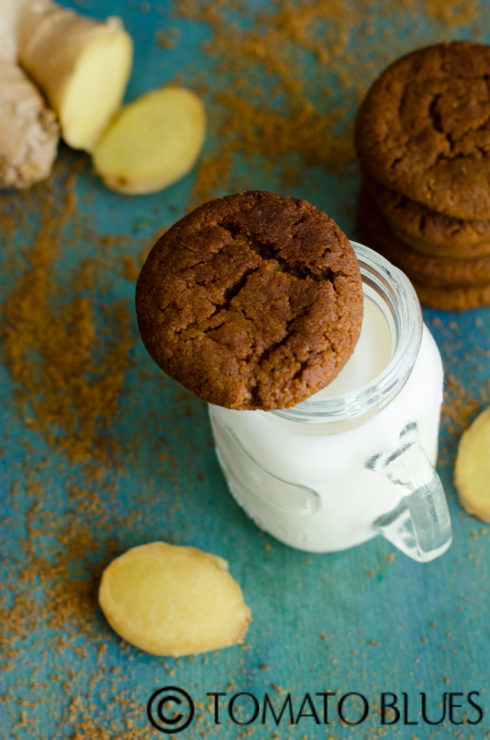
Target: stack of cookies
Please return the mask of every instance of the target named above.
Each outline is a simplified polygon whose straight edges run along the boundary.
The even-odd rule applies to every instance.
[[[384,255],[410,277],[423,303],[436,308],[461,310],[490,304],[490,46],[463,41],[436,45],[413,52],[390,65],[373,84],[361,107],[356,121],[355,144],[364,177],[359,208],[358,226],[361,240]]]

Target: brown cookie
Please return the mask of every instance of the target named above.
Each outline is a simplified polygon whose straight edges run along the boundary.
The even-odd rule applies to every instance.
[[[437,287],[424,284],[423,282],[413,281],[414,286],[421,302],[428,307],[446,310],[462,311],[474,308],[480,308],[486,306],[490,306],[490,282],[479,285],[472,285],[457,287]]]
[[[266,192],[244,192],[206,203],[175,224],[156,242],[141,271],[136,288],[136,309],[141,336],[150,354],[160,367],[206,401],[235,409],[270,409],[291,406],[303,400],[333,380],[351,355],[360,333],[363,305],[362,285],[358,263],[349,241],[333,220],[307,202]]]
[[[358,113],[355,134],[355,142],[362,169],[387,186],[436,211],[461,219],[490,219],[490,91],[488,82],[490,75],[490,46],[463,41],[457,41],[421,49],[402,57],[387,68],[371,87]]]
[[[411,279],[433,286],[457,286],[472,285],[490,282],[490,256],[465,259],[434,257],[423,255],[413,250],[390,231],[388,224],[368,194],[364,190],[361,194],[358,215],[358,226],[363,238],[368,239],[367,246],[371,246],[388,258],[391,262],[404,271]]]
[[[392,232],[413,249],[422,254],[436,257],[459,258],[470,258],[490,255],[490,220],[462,220],[433,211],[385,186],[370,177],[364,177],[367,190],[388,223]]]

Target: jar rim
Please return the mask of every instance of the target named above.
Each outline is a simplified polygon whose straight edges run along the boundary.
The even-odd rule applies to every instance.
[[[328,424],[346,426],[356,425],[383,408],[401,391],[409,376],[418,354],[422,337],[423,322],[420,304],[414,288],[405,274],[374,250],[358,243],[350,241],[357,256],[364,286],[368,286],[381,299],[378,305],[391,327],[394,347],[391,359],[383,370],[364,386],[337,396],[322,398],[309,398],[293,407],[264,412],[290,421]]]

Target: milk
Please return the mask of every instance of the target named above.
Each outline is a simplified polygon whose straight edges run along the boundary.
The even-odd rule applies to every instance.
[[[327,387],[293,409],[273,412],[239,411],[213,406],[209,410],[218,458],[233,496],[258,526],[289,545],[313,552],[327,552],[354,546],[382,532],[408,554],[417,559],[430,559],[414,555],[413,532],[406,534],[414,526],[422,527],[421,536],[431,538],[432,496],[446,520],[440,485],[432,467],[436,459],[440,409],[442,400],[443,371],[440,355],[428,328],[422,324],[418,310],[409,316],[403,306],[399,317],[387,309],[382,296],[366,282],[364,286],[364,316],[360,338],[352,356],[337,378]],[[407,348],[403,345],[404,332],[413,332]],[[406,361],[411,352],[413,356],[407,370]],[[418,321],[418,335],[411,324]],[[376,394],[381,387],[385,389],[378,399]],[[406,501],[413,503],[408,512]]]
[[[391,332],[387,321],[375,301],[364,295],[364,313],[361,333],[353,354],[339,374],[328,386],[314,395],[311,400],[334,397],[360,388],[368,383],[378,376],[391,359],[393,347]]]

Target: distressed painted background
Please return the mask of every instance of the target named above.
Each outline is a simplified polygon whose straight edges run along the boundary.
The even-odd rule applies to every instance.
[[[205,199],[246,188],[264,188],[307,199],[328,213],[352,237],[359,176],[352,149],[352,127],[357,106],[368,85],[388,62],[419,45],[463,37],[490,42],[490,6],[486,1],[400,0],[207,1],[82,0],[67,4],[98,17],[119,14],[135,40],[135,60],[126,100],[167,82],[182,83],[204,96],[209,131],[200,164],[181,182],[156,195],[127,198],[103,188],[86,156],[62,147],[52,179],[24,193],[1,193],[0,348],[1,623],[0,722],[2,738],[23,739],[134,740],[163,736],[147,721],[146,702],[158,687],[173,685],[185,689],[196,702],[196,716],[180,738],[395,738],[415,740],[482,737],[490,735],[489,529],[459,507],[452,481],[454,454],[461,431],[490,399],[490,309],[456,313],[425,310],[423,314],[442,351],[446,374],[439,468],[447,493],[454,526],[454,545],[444,557],[427,565],[414,564],[379,538],[348,552],[317,556],[291,550],[258,531],[231,499],[215,459],[205,405],[158,371],[138,340],[133,304],[135,277],[155,234]],[[121,642],[107,625],[96,603],[96,588],[101,571],[111,558],[129,547],[159,538],[212,551],[227,559],[254,615],[245,645],[193,658],[166,660],[147,655]],[[261,704],[266,694],[278,708],[289,692],[297,711],[306,693],[338,692],[329,707],[328,725],[302,715],[296,724],[248,722],[255,705],[244,695],[234,705],[234,725],[226,709],[234,693],[251,692]],[[471,690],[485,717],[478,725],[426,724],[421,720],[421,692],[426,692],[428,717],[434,722],[443,716],[443,692],[463,692],[455,718],[478,719],[466,696]],[[350,727],[339,720],[336,701],[346,692],[361,692],[370,704],[364,723]],[[379,698],[382,692],[406,693],[409,711],[392,725],[381,725]],[[343,706],[352,722],[362,713],[361,700],[352,697]],[[217,726],[207,692],[223,692]]]

